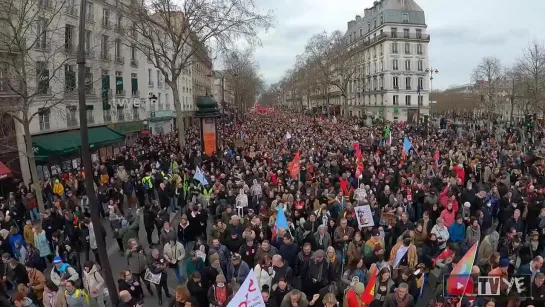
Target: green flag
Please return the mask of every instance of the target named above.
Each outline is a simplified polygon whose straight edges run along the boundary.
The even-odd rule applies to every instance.
[[[389,124],[388,126],[386,126],[384,133],[384,137],[385,139],[389,137],[391,132]]]

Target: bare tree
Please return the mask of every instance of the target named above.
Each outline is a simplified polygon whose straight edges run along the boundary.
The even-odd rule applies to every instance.
[[[324,32],[313,35],[309,40],[305,48],[306,57],[316,70],[316,81],[319,87],[319,92],[321,92],[326,104],[329,110],[330,90],[330,86],[334,81],[335,75],[332,66],[333,62],[331,58],[332,40],[330,36],[327,32]]]
[[[225,55],[224,62],[227,72],[226,79],[230,87],[233,92],[234,100],[240,111],[244,111],[251,107],[256,102],[259,95],[264,88],[264,83],[258,72],[259,71],[259,67],[253,56],[253,52],[251,49],[247,49],[241,52],[236,50],[230,52]]]
[[[141,5],[135,1],[127,8],[128,14],[133,21],[132,28],[128,35],[130,43],[145,54],[151,62],[162,74],[173,93],[178,125],[178,133],[180,146],[184,146],[184,131],[180,98],[180,91],[177,81],[181,74],[199,62],[197,55],[210,56],[211,48],[216,52],[222,52],[231,48],[241,39],[245,40],[251,47],[260,43],[257,31],[271,27],[272,17],[270,13],[262,14],[257,10],[254,0],[217,0],[213,1],[193,0],[176,1],[172,0],[150,0]]]
[[[520,70],[516,66],[512,68],[505,69],[505,80],[502,94],[503,98],[509,101],[509,121],[513,122],[516,113],[519,117],[530,112],[533,105],[527,95],[527,89],[526,78],[520,74]]]
[[[350,115],[347,108],[348,104],[348,101],[354,97],[349,94],[353,92],[349,86],[349,85],[356,72],[355,57],[352,51],[348,47],[347,40],[340,31],[334,31],[330,37],[331,43],[328,58],[335,77],[331,80],[331,85],[335,86],[340,92],[343,98],[342,105],[345,116]]]
[[[535,41],[523,50],[523,54],[517,61],[515,68],[516,73],[520,76],[525,86],[527,101],[532,104],[532,107],[543,112],[545,111],[544,99],[545,97],[545,46]]]
[[[0,106],[0,113],[9,115],[23,131],[25,146],[24,150],[19,150],[20,158],[26,157],[29,163],[31,176],[39,207],[40,212],[44,212],[45,208],[42,195],[42,188],[38,174],[35,155],[30,127],[31,122],[54,113],[58,116],[67,112],[63,94],[75,89],[75,78],[73,83],[60,80],[61,71],[65,68],[65,64],[75,64],[75,42],[71,39],[64,40],[65,26],[60,21],[60,13],[71,8],[66,2],[49,0],[5,0],[0,2],[0,53],[5,54],[0,60],[0,89],[13,99],[4,100]],[[52,84],[64,84],[64,88],[51,87]],[[50,125],[44,120],[40,120],[40,126]],[[63,39],[52,39],[61,36]]]
[[[480,64],[476,67],[472,73],[472,82],[474,83],[476,92],[481,95],[481,108],[490,110],[494,110],[498,103],[500,94],[504,85],[504,70],[500,60],[495,57],[486,57],[481,60]],[[487,114],[491,114],[489,111]]]

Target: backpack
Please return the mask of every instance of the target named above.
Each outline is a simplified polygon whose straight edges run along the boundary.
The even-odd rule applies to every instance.
[[[85,290],[77,289],[76,289],[74,293],[74,295],[76,299],[79,298],[80,294],[84,296],[87,305],[89,306],[90,304],[90,299],[88,294]],[[68,296],[67,290],[65,290],[65,297]]]

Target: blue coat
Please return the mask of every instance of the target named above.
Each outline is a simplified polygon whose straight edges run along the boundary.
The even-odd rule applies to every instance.
[[[18,241],[21,245],[26,247],[26,244],[22,235],[20,234],[14,234],[16,235],[10,234],[8,238],[9,239],[9,243],[12,249],[12,255],[14,256],[16,253],[15,243]]]
[[[459,243],[465,240],[465,224],[459,224],[455,222],[448,228],[450,236],[448,241],[453,242]]]

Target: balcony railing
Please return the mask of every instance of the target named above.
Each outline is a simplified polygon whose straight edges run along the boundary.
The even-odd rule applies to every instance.
[[[116,56],[116,63],[119,64],[124,64],[124,57],[120,56]]]
[[[131,66],[136,67],[138,67],[139,63],[137,59],[131,59]]]
[[[86,87],[85,92],[88,95],[96,95],[96,92],[94,88],[92,87]]]
[[[104,28],[109,29],[111,28],[111,24],[109,19],[107,18],[102,18],[102,23],[101,23]]]
[[[78,91],[77,92],[77,87],[73,86],[75,87],[65,87],[64,91],[64,95],[67,96],[73,96],[77,95]]]
[[[111,58],[109,53],[102,52],[101,55],[101,59],[105,61],[110,61]]]
[[[123,89],[116,89],[116,96],[124,96],[126,95],[126,91]]]
[[[135,90],[131,91],[131,93],[132,97],[136,98],[140,97],[140,92],[138,90]]]

